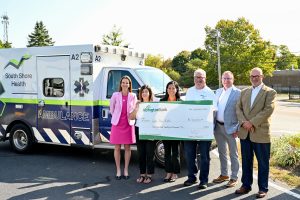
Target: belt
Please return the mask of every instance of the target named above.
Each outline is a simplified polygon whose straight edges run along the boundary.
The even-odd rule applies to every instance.
[[[219,122],[221,121],[216,120],[217,123],[221,125],[224,125],[224,122]]]

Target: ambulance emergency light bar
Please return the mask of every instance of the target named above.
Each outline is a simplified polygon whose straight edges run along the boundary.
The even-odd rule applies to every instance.
[[[121,55],[125,56],[125,57],[124,61],[126,58],[126,56],[132,56],[144,59],[145,58],[145,54],[143,53],[133,52],[129,50],[126,48],[118,47],[116,48],[105,46],[96,45],[94,48],[95,52],[99,52],[110,53],[119,55],[123,56]]]

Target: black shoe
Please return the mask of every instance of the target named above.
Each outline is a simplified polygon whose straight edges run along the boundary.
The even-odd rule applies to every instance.
[[[190,186],[198,182],[196,181],[198,180],[193,180],[189,179],[184,182],[184,186]]]
[[[116,174],[115,179],[117,180],[121,180],[122,178],[122,176],[117,176]]]
[[[204,184],[200,183],[198,187],[198,189],[206,189],[207,188],[207,184]]]
[[[127,176],[123,175],[125,176],[122,177],[126,180],[127,180],[131,177],[129,175]]]
[[[169,183],[171,178],[165,178],[164,177],[163,182],[167,183],[168,181]]]

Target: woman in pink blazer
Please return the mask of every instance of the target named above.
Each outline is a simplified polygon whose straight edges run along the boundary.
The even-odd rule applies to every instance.
[[[129,76],[123,76],[120,81],[119,92],[115,92],[112,96],[110,102],[110,111],[112,116],[111,121],[112,125],[110,137],[110,143],[115,145],[114,154],[117,172],[116,175],[116,179],[119,180],[122,178],[129,179],[128,168],[130,160],[131,154],[131,150],[130,145],[136,142],[135,133],[134,120],[130,120],[129,115],[135,108],[137,100],[136,95],[132,91],[132,82]],[[124,144],[125,154],[125,164],[123,173],[123,177],[121,174],[120,164],[121,154],[121,145]]]

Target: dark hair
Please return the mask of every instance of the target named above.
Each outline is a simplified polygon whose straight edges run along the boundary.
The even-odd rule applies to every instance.
[[[143,85],[140,89],[139,87],[139,92],[138,99],[142,102],[143,102],[142,93],[144,89],[147,89],[149,92],[149,101],[153,101],[153,93],[151,87],[148,85]]]
[[[166,92],[165,96],[160,100],[163,101],[168,101],[169,95],[167,91],[170,84],[171,85],[173,84],[175,86],[176,90],[176,95],[175,93],[176,101],[180,100],[179,86],[177,82],[175,81],[171,81],[167,83],[166,88]]]
[[[132,92],[132,82],[130,77],[126,75],[122,77],[119,84],[119,92],[123,91],[122,90],[121,84],[123,79],[127,79],[129,82],[129,86],[130,84],[129,88],[129,92]]]

